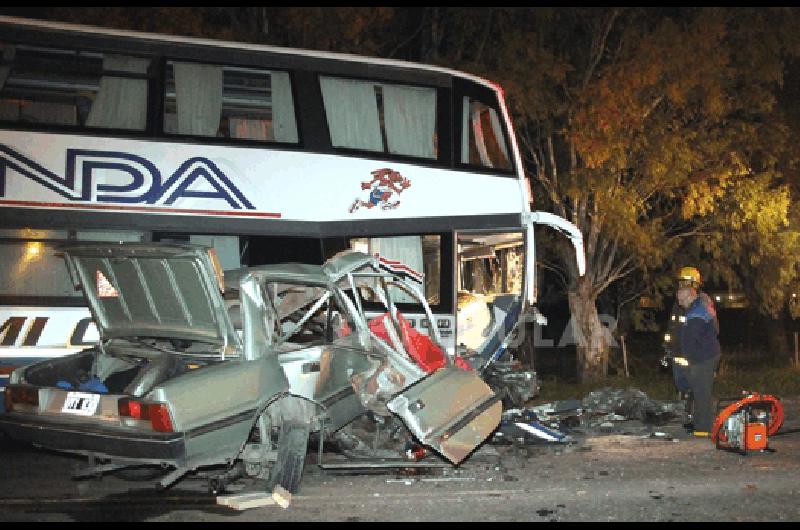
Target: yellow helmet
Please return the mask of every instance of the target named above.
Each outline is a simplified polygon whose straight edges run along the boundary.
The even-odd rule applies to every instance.
[[[680,270],[679,274],[678,279],[681,284],[687,284],[693,287],[698,287],[701,285],[702,281],[701,275],[698,269],[691,267],[685,267]]]

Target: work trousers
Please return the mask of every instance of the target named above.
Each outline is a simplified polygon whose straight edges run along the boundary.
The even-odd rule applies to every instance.
[[[690,391],[691,387],[688,380],[688,367],[682,366],[677,363],[673,361],[672,366],[673,376],[674,380],[677,390],[681,393],[686,393]]]
[[[719,365],[720,359],[721,358],[717,357],[710,360],[701,362],[691,362],[688,373],[689,382],[694,398],[694,409],[693,422],[695,431],[700,432],[710,432],[712,428],[715,417],[715,413],[713,405],[713,393],[714,375]]]

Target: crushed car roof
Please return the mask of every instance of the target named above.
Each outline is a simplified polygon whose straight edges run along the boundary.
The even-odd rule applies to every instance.
[[[322,285],[339,282],[349,274],[368,266],[378,269],[376,260],[367,254],[355,252],[349,252],[333,258],[321,266],[295,263],[287,264],[260,266],[225,272],[226,285],[231,288],[236,288],[245,276],[252,275],[279,282],[293,282]]]

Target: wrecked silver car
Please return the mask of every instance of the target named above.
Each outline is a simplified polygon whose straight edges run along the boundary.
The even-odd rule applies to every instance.
[[[65,248],[65,259],[76,286],[82,290],[100,330],[101,344],[76,355],[17,369],[5,394],[7,414],[0,416],[0,429],[13,438],[50,449],[89,456],[88,475],[128,468],[156,467],[164,472],[159,486],[167,488],[191,472],[213,468],[223,475],[239,473],[296,492],[301,479],[310,435],[316,432],[323,441],[365,414],[399,418],[418,441],[456,465],[461,462],[495,430],[503,414],[501,401],[464,361],[444,353],[430,308],[414,285],[382,269],[379,261],[364,254],[346,252],[322,266],[300,265],[264,266],[222,275],[212,250],[188,245],[84,245]],[[427,311],[430,323],[428,335],[412,328],[392,303],[400,292],[414,297]]]

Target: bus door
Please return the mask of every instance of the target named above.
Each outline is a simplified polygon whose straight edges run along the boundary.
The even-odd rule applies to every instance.
[[[547,212],[534,212],[522,215],[526,234],[526,247],[531,250],[526,257],[526,268],[534,279],[527,284],[525,296],[527,301],[531,306],[535,306],[537,302],[536,279],[536,255],[535,226],[546,226],[559,232],[570,240],[575,250],[577,268],[579,276],[584,276],[586,272],[586,259],[582,232],[572,223],[561,217]]]
[[[536,258],[535,225],[543,225],[556,229],[569,238],[575,248],[579,274],[583,276],[586,267],[582,234],[573,224],[553,214],[538,212],[526,215],[520,230],[497,232],[462,232],[457,235],[457,283],[458,287],[457,334],[456,340],[460,354],[471,359],[472,364],[483,369],[503,357],[516,334],[516,329],[529,321],[546,326],[546,321],[536,308],[538,285]]]
[[[471,359],[472,364],[479,368],[499,359],[504,353],[513,330],[520,320],[524,307],[523,291],[530,278],[526,276],[526,235],[523,230],[504,232],[462,232],[457,235],[458,250],[457,269],[458,300],[457,321],[457,342],[459,354]]]

